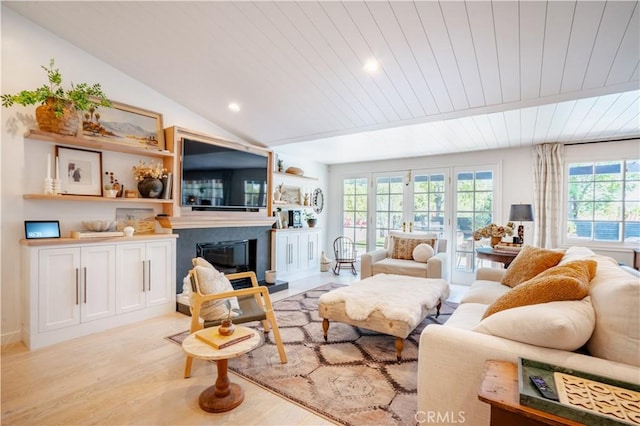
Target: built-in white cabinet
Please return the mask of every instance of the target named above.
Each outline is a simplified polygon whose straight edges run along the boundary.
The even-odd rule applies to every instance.
[[[171,300],[172,281],[171,276],[171,264],[167,260],[171,254],[171,243],[167,241],[157,241],[153,242],[122,244],[117,247],[116,256],[118,266],[117,275],[117,298],[116,307],[118,313],[127,312],[165,303]]]
[[[319,247],[320,241],[319,234],[319,230],[311,228],[299,228],[295,229],[280,229],[272,231],[272,251],[271,268],[276,270],[278,278],[283,279],[290,278],[310,272],[319,268]]]
[[[38,256],[39,281],[38,286],[38,332],[44,332],[74,325],[115,315],[115,245],[101,245],[97,246],[41,249]]]
[[[173,292],[175,276],[176,234],[155,234],[146,236],[93,239],[89,241],[67,238],[44,240],[22,240],[25,284],[23,340],[31,350],[55,343],[175,311],[175,300]]]

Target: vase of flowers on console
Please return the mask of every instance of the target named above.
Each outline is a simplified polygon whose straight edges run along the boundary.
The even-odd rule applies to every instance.
[[[473,232],[473,236],[474,240],[479,240],[483,238],[490,238],[490,244],[492,248],[501,241],[504,236],[509,235],[513,235],[513,231],[515,226],[513,222],[509,222],[504,226],[500,226],[494,223],[488,225]]]
[[[167,177],[167,170],[161,163],[151,164],[147,164],[143,161],[140,161],[139,164],[133,167],[134,178],[138,183],[138,190],[142,198],[158,198],[162,194],[163,188],[163,184],[161,179]]]

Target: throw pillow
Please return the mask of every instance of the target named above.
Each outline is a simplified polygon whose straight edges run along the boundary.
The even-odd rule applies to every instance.
[[[526,245],[522,249],[511,263],[506,271],[501,283],[510,287],[513,287],[530,279],[542,272],[558,264],[564,255],[562,251],[544,249]]]
[[[195,266],[199,266],[206,267],[210,269],[215,269],[215,267],[209,262],[205,259],[201,257],[197,257],[192,259],[192,264],[195,268]]]
[[[539,274],[535,277],[509,290],[490,305],[485,312],[483,319],[498,312],[516,307],[557,301],[580,300],[587,296],[589,292],[589,282],[596,275],[597,263],[592,260],[578,260],[559,266],[554,267]]]
[[[412,256],[414,261],[425,263],[434,255],[434,248],[430,245],[425,243],[421,243],[416,246],[413,251]]]
[[[502,311],[482,320],[472,331],[488,334],[536,346],[569,351],[573,351],[583,346],[589,339],[594,329],[596,321],[594,309],[589,296],[579,301],[560,301],[519,307]]]
[[[223,274],[212,267],[202,266],[195,266],[194,271],[197,277],[201,292],[205,295],[233,291],[233,288],[230,282]],[[230,303],[232,309],[239,309],[239,305],[236,297],[231,298],[207,301],[202,304],[200,312],[200,317],[204,320],[212,321],[226,319],[229,315],[229,310],[226,303],[227,299]],[[232,311],[231,318],[236,317],[240,314]]]
[[[393,242],[393,246],[392,259],[398,259],[413,260],[413,251],[417,245],[422,244],[428,244],[434,247],[437,241],[436,239],[424,239],[404,238],[392,237],[394,241]]]

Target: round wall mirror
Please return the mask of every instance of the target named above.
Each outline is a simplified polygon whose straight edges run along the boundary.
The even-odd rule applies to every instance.
[[[322,190],[320,188],[316,188],[313,193],[313,197],[312,201],[313,209],[315,213],[321,213],[323,209],[324,205],[324,198]]]

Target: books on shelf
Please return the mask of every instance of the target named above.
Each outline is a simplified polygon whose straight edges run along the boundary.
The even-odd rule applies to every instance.
[[[219,335],[218,328],[217,326],[208,328],[196,333],[196,338],[208,344],[217,349],[222,349],[248,339],[252,337],[254,333],[252,329],[244,327],[240,327],[236,328],[234,333],[228,336]]]

